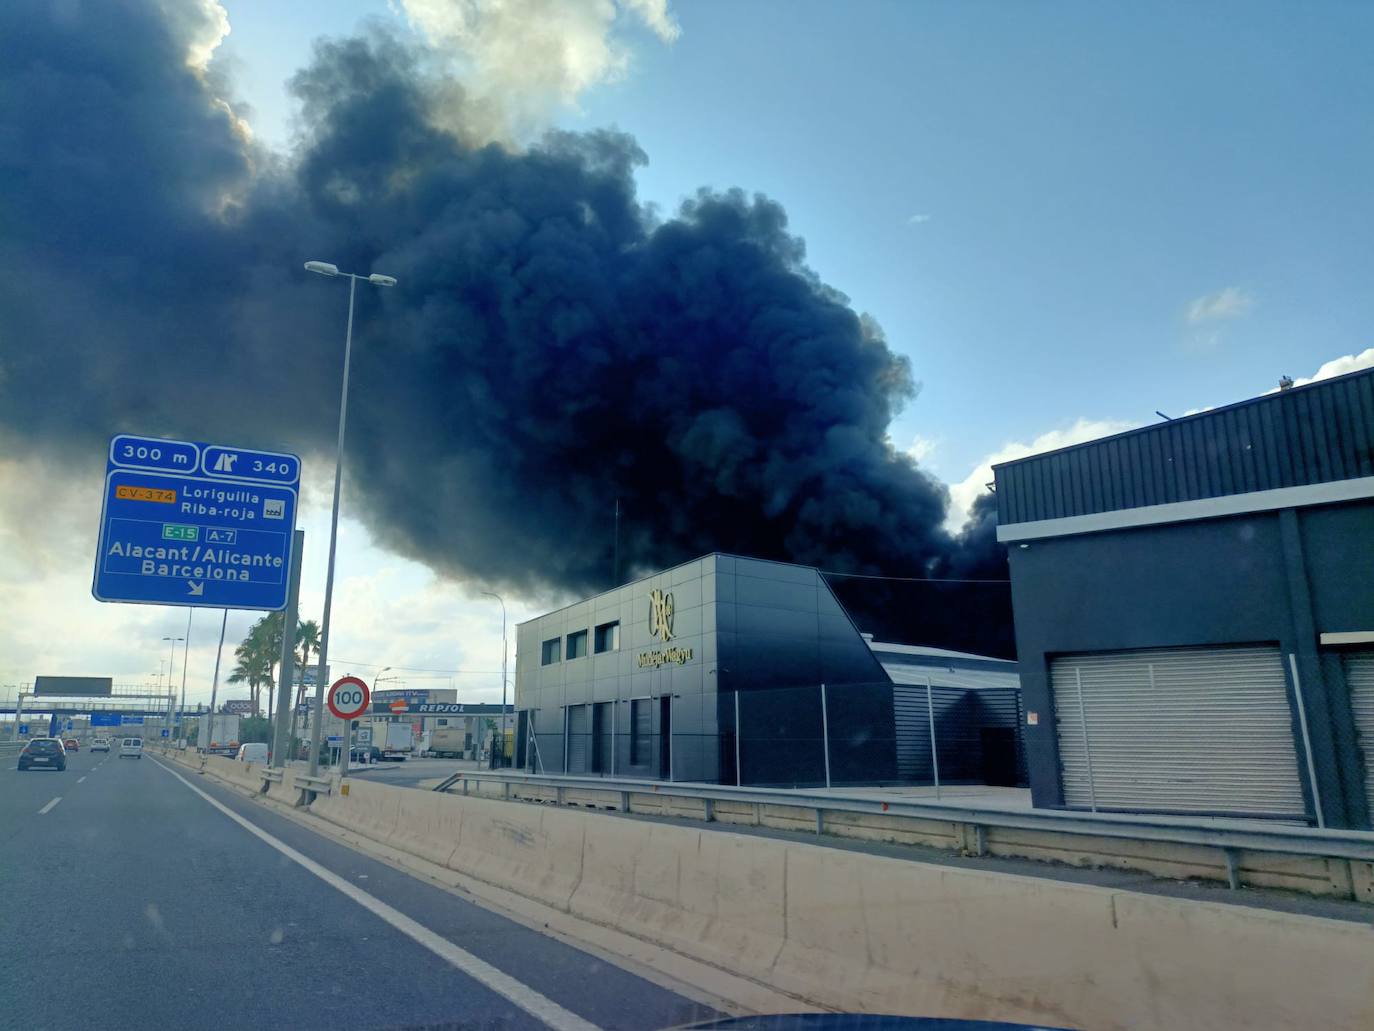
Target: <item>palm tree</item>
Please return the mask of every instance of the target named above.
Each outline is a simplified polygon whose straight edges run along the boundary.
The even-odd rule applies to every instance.
[[[306,681],[305,672],[309,666],[309,660],[312,649],[317,655],[320,645],[320,632],[318,624],[313,620],[298,622],[295,637],[296,646],[301,649],[300,660],[300,671],[297,675],[298,685],[295,707],[292,712],[290,732],[294,750],[298,715],[304,701]]]
[[[300,666],[302,673],[300,679],[297,697],[297,708],[304,701],[305,679],[303,673],[309,666],[309,660],[312,651],[318,655],[320,644],[320,629],[318,624],[315,620],[299,621],[296,632],[296,645],[300,650]]]
[[[246,640],[237,647],[235,652],[236,664],[228,679],[232,683],[248,683],[250,690],[250,697],[254,714],[260,711],[260,687],[270,676],[270,669],[266,667],[260,654],[249,646],[250,642]]]

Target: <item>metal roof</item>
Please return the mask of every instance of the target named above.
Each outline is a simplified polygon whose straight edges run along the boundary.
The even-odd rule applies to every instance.
[[[1374,368],[1268,394],[1246,401],[994,466],[999,525],[1006,525],[1374,476]]]
[[[925,685],[929,676],[932,686],[980,689],[993,688],[1020,688],[1018,664],[1013,661],[929,647],[867,641],[872,652],[895,684]]]

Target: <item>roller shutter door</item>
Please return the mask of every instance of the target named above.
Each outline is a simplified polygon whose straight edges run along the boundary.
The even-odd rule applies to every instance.
[[[588,765],[590,734],[588,714],[589,706],[585,705],[569,706],[568,715],[569,756],[567,769],[570,774],[582,774],[588,772]]]
[[[1282,656],[1276,647],[1244,646],[1240,647],[1159,649],[1063,656],[1052,661],[1051,669],[1065,801],[1074,807],[1297,817],[1306,816]]]
[[[1344,656],[1344,669],[1359,743],[1364,758],[1366,797],[1374,808],[1374,650],[1348,651]]]

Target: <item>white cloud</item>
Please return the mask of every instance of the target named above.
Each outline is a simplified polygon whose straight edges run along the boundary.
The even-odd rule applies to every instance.
[[[931,215],[927,214],[912,214],[907,220],[908,225],[915,225],[927,223],[931,220]]]
[[[1324,363],[1312,376],[1296,379],[1294,385],[1299,386],[1367,368],[1374,367],[1374,346],[1356,354],[1345,355]]]
[[[1237,318],[1248,314],[1254,304],[1254,297],[1238,287],[1227,287],[1219,291],[1196,298],[1189,303],[1185,310],[1185,317],[1188,323],[1196,325],[1208,322]]]
[[[627,72],[633,55],[623,33],[627,23],[637,22],[662,41],[669,44],[681,34],[665,0],[397,0],[408,19],[436,48],[454,57],[463,86],[479,107],[495,108],[504,114],[510,131],[517,137],[543,127],[559,110],[577,110],[579,97],[592,87],[618,80]]]
[[[976,498],[987,491],[987,484],[993,480],[992,465],[1084,442],[1133,428],[1137,423],[1120,420],[1096,420],[1080,418],[1069,426],[1048,431],[1028,442],[1009,442],[996,451],[984,457],[963,481],[950,485],[951,504],[946,518],[946,529],[953,533],[961,529]]]
[[[937,450],[938,444],[937,439],[916,435],[906,450],[906,454],[919,464],[927,464]]]

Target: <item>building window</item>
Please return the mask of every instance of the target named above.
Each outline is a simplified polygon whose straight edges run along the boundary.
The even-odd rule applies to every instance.
[[[600,653],[619,650],[619,621],[597,626],[595,630],[595,652]]]
[[[568,635],[566,656],[569,661],[587,655],[588,632],[584,630]]]
[[[556,638],[542,642],[542,648],[541,665],[547,665],[553,664],[559,662],[561,657],[561,638]]]
[[[440,718],[436,721],[438,726],[447,726],[449,721],[445,718]]]

